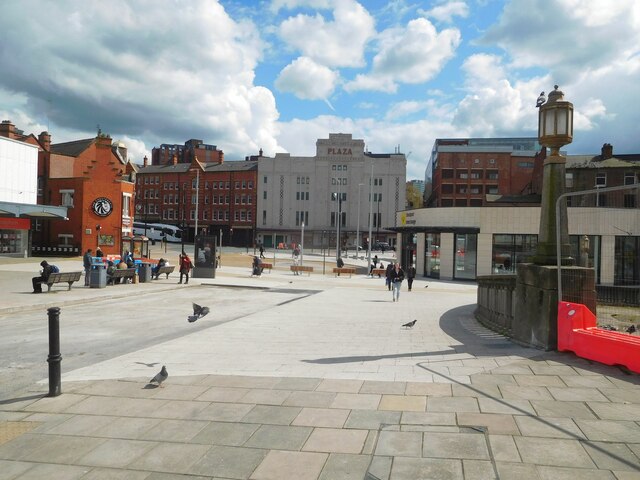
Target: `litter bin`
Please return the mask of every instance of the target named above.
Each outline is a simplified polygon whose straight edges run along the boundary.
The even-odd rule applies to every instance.
[[[147,263],[142,263],[138,266],[138,270],[139,282],[141,283],[150,282],[151,280],[151,264]]]
[[[91,268],[90,275],[90,288],[105,288],[107,283],[106,266],[103,264],[93,264]]]

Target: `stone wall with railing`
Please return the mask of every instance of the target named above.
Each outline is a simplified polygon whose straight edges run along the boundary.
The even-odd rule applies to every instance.
[[[490,275],[477,277],[477,307],[475,311],[475,316],[479,322],[493,330],[511,337],[512,329],[512,323],[514,318],[515,308],[516,275],[500,274],[502,275]]]

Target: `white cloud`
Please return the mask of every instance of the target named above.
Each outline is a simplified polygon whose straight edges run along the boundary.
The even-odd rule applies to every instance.
[[[469,15],[469,9],[466,3],[462,1],[445,1],[429,10],[418,9],[418,13],[425,15],[427,17],[433,18],[441,22],[450,23],[453,21],[453,17],[457,16],[465,18]]]
[[[640,2],[635,0],[552,0],[520,0],[507,3],[497,24],[491,27],[480,41],[483,45],[496,44],[510,54],[514,67],[543,67],[551,69],[557,82],[565,84],[571,81],[577,70],[596,69],[622,59],[628,59],[640,53]]]
[[[406,28],[391,28],[381,33],[378,40],[379,49],[373,60],[373,65],[371,73],[357,75],[355,79],[345,85],[345,89],[351,92],[361,90],[376,90],[391,93],[396,92],[398,83],[414,84],[426,82],[436,76],[450,58],[452,58],[461,40],[460,31],[454,28],[438,31],[427,19],[421,18],[409,21]]]
[[[273,94],[263,87],[254,85],[254,70],[263,56],[264,44],[255,25],[246,21],[233,21],[217,1],[205,0],[190,1],[187,8],[176,0],[164,0],[151,3],[114,1],[106,8],[98,3],[64,0],[54,4],[35,0],[4,5],[0,23],[4,47],[0,52],[0,88],[25,96],[30,100],[22,106],[27,117],[42,118],[48,108],[54,142],[69,132],[75,132],[79,138],[95,135],[96,123],[116,139],[126,135],[133,141],[146,136],[146,141],[181,142],[194,137],[220,145],[226,152],[241,158],[248,149],[277,149],[276,139],[278,114]]]
[[[318,99],[326,99],[333,93],[337,81],[339,77],[337,73],[326,67],[318,64],[308,57],[299,57],[283,69],[274,84],[280,91],[292,93],[301,99],[317,100]]]
[[[428,102],[416,101],[403,101],[392,104],[386,114],[385,118],[388,120],[392,120],[400,118],[417,113],[418,112],[426,110],[428,106]]]
[[[318,13],[314,16],[300,14],[286,19],[280,26],[280,37],[290,46],[318,63],[332,67],[354,67],[364,65],[364,49],[368,41],[375,34],[374,21],[370,14],[358,3],[352,0],[336,0],[332,21],[328,21]]]
[[[333,2],[332,0],[271,0],[270,10],[277,13],[282,9],[294,9],[303,7],[307,7],[321,9],[326,9],[330,8]]]

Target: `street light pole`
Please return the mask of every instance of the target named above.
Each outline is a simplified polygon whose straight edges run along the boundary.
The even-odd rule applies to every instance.
[[[197,176],[196,181],[196,197],[195,218],[195,224],[194,239],[195,241],[195,237],[198,233],[198,219],[199,211],[198,213],[199,207],[199,176],[200,168],[196,169]]]
[[[305,225],[304,221],[302,221],[301,226],[301,237],[300,256],[300,265],[304,264],[303,263],[304,242],[304,229]]]
[[[358,258],[359,248],[360,240],[359,242],[360,228],[360,208],[361,192],[361,188],[359,188],[365,184],[359,182],[358,187],[358,199],[357,220],[357,226],[356,243],[355,247],[356,251],[356,253],[355,257]]]
[[[369,207],[370,205],[369,214],[369,229],[368,252],[367,256],[368,260],[367,260],[369,271],[371,271],[371,254],[372,232],[372,226],[373,206],[373,202],[372,204],[373,198],[373,162],[371,162],[370,184],[369,199]]]

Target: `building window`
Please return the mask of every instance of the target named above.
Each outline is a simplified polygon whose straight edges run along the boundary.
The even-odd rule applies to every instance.
[[[209,198],[206,194],[204,197],[204,201],[205,205],[208,205],[209,203]]]
[[[245,210],[241,210],[240,213],[240,221],[246,221],[246,212]]]
[[[487,170],[486,175],[486,179],[491,180],[498,180],[498,171],[494,170]]]
[[[247,203],[248,205],[252,205],[253,204],[253,200],[251,199],[253,199],[252,195],[247,195]]]
[[[457,173],[457,178],[460,179],[465,179],[469,178],[469,175],[467,171],[465,170],[459,170],[455,173]]]
[[[221,181],[219,183],[219,189],[223,189],[224,187],[224,183],[225,182]]]
[[[240,183],[239,181],[235,181],[234,183],[234,187],[235,189],[239,189],[240,187]]]
[[[474,160],[474,164],[478,164],[480,163],[480,159],[476,158]]]
[[[123,194],[122,201],[122,217],[127,218],[129,218],[130,214],[130,205],[131,195],[129,194]]]
[[[497,194],[499,193],[498,186],[488,186],[490,185],[486,186],[486,193],[489,194]]]
[[[241,196],[241,204],[244,205],[246,204],[246,196],[247,195],[243,194]]]
[[[482,170],[472,170],[470,176],[471,179],[481,179],[482,177]]]
[[[38,177],[37,182],[37,196],[42,196],[43,194],[44,177]]]
[[[268,211],[264,210],[262,212],[262,225],[266,225],[267,217],[267,212]]]
[[[241,204],[240,203],[240,196],[236,194],[235,196],[234,194],[234,203],[237,205]]]
[[[451,184],[442,184],[441,190],[443,194],[449,194],[453,193],[453,185]]]
[[[234,221],[239,221],[239,212],[237,209],[234,213]]]
[[[454,177],[454,173],[453,169],[443,169],[442,172],[442,178],[445,179],[450,179]]]
[[[636,183],[636,174],[634,173],[625,173],[624,176],[624,185],[632,185]]]
[[[242,188],[245,189],[246,189],[246,180],[242,180]]]
[[[208,210],[204,210],[203,213],[203,220],[208,220]]]
[[[217,189],[217,182],[212,182],[212,187],[213,189]]]
[[[267,184],[267,176],[264,176],[263,179],[263,183],[266,184]]]
[[[624,208],[636,208],[636,195],[634,194],[624,194],[623,200],[624,204]]]
[[[253,189],[253,182],[254,181],[250,180],[248,182],[248,189]]]
[[[252,221],[252,212],[253,211],[249,210],[246,212],[247,216],[247,221],[250,222]]]
[[[606,173],[596,173],[595,181],[595,185],[597,188],[600,187],[606,187]]]
[[[565,187],[568,188],[573,188],[573,182],[574,178],[573,176],[573,172],[566,172],[565,175]]]
[[[518,167],[523,168],[532,168],[534,167],[534,163],[532,162],[522,161],[517,163]]]
[[[61,206],[68,207],[74,207],[74,190],[60,190],[61,198]]]
[[[489,159],[489,164],[495,164],[495,160],[496,159],[493,158]]]
[[[263,199],[266,200],[267,198],[267,191],[265,191],[267,190],[263,191]]]
[[[230,189],[230,181],[226,181],[225,183],[225,187],[226,189]]]
[[[296,192],[296,200],[299,201],[300,199],[300,192]]]
[[[145,176],[144,179],[144,184],[147,185],[149,184],[149,177]]]

